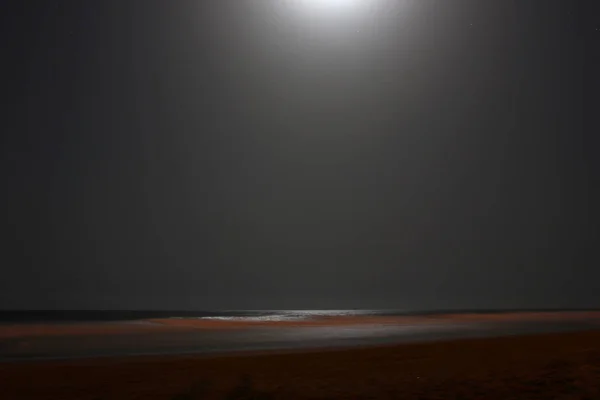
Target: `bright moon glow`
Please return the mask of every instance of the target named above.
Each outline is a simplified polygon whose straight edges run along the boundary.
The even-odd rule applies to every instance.
[[[348,12],[355,11],[368,0],[299,0],[302,6],[315,12],[325,13],[330,14],[344,14]]]
[[[305,0],[311,7],[327,9],[345,7],[351,7],[353,3],[357,3],[357,0]]]

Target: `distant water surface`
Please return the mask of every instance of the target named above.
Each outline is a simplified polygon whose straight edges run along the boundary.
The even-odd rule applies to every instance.
[[[534,333],[579,331],[600,329],[600,313],[589,310],[568,310],[586,313],[555,312],[564,310],[461,310],[439,311],[364,310],[229,310],[220,311],[63,311],[0,312],[0,362],[54,359],[161,354],[197,354],[224,353],[255,350],[278,350],[327,348],[456,339],[461,338],[530,334]],[[267,322],[267,324],[235,324],[235,329],[204,329],[208,326],[231,326],[227,321]],[[280,321],[307,321],[333,318],[332,324],[276,323]],[[369,322],[368,317],[440,316],[454,314],[446,318],[374,318]],[[351,324],[335,323],[345,317],[350,317]],[[540,314],[526,314],[551,311],[546,317],[538,318]],[[475,318],[466,314],[487,314]],[[180,318],[188,319],[181,324]],[[515,311],[527,312],[519,315]],[[180,324],[187,327],[180,330]]]
[[[491,310],[482,309],[472,310],[419,310],[381,309],[377,310],[367,309],[352,309],[348,310],[229,310],[195,311],[181,310],[177,311],[147,310],[66,310],[62,311],[46,310],[32,310],[22,311],[16,310],[0,311],[0,324],[53,323],[98,322],[131,321],[150,319],[175,318],[193,318],[227,320],[270,321],[301,320],[336,317],[367,316],[417,316],[455,314],[495,314],[521,312],[591,311],[598,311],[587,309],[529,309],[517,310],[513,309]]]

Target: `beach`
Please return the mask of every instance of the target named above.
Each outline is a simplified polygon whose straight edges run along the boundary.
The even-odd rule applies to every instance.
[[[180,399],[364,399],[368,398],[435,399],[600,399],[600,332],[577,332],[444,341],[329,350],[313,350],[291,351],[284,354],[259,352],[213,356],[151,356],[0,364],[0,390],[3,399],[36,399],[47,400],[70,399]]]

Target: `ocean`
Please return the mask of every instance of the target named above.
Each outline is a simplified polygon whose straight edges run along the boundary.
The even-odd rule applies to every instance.
[[[192,318],[230,320],[269,321],[304,320],[343,316],[349,317],[354,316],[425,316],[451,314],[496,314],[520,312],[564,312],[599,311],[595,309],[467,309],[435,310],[365,309],[343,309],[339,310],[204,310],[200,311],[182,310],[4,310],[0,310],[0,324],[54,323],[131,321],[153,319],[176,318]]]
[[[234,310],[212,311],[118,311],[109,310],[23,311],[0,311],[0,362],[7,362],[32,360],[169,354],[206,354],[251,351],[330,348],[387,344],[540,333],[594,330],[600,329],[600,313],[593,310],[440,310],[418,311],[392,310]],[[325,324],[276,323],[280,321],[311,321],[330,317]],[[446,318],[372,318],[367,317],[441,316],[451,314]],[[552,312],[540,319],[538,314],[513,314],[517,312]],[[331,317],[353,317],[350,324],[338,323],[344,318],[336,319]],[[226,321],[257,322],[261,324],[231,324]],[[486,314],[474,319],[472,314]]]

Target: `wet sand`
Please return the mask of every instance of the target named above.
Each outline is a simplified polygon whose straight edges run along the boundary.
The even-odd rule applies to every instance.
[[[569,333],[454,340],[443,342],[393,345],[368,348],[322,351],[305,351],[286,354],[252,354],[221,356],[195,356],[131,357],[107,359],[17,363],[0,363],[0,391],[3,399],[38,399],[42,400],[161,399],[181,400],[204,399],[508,399],[600,399],[600,332]]]

